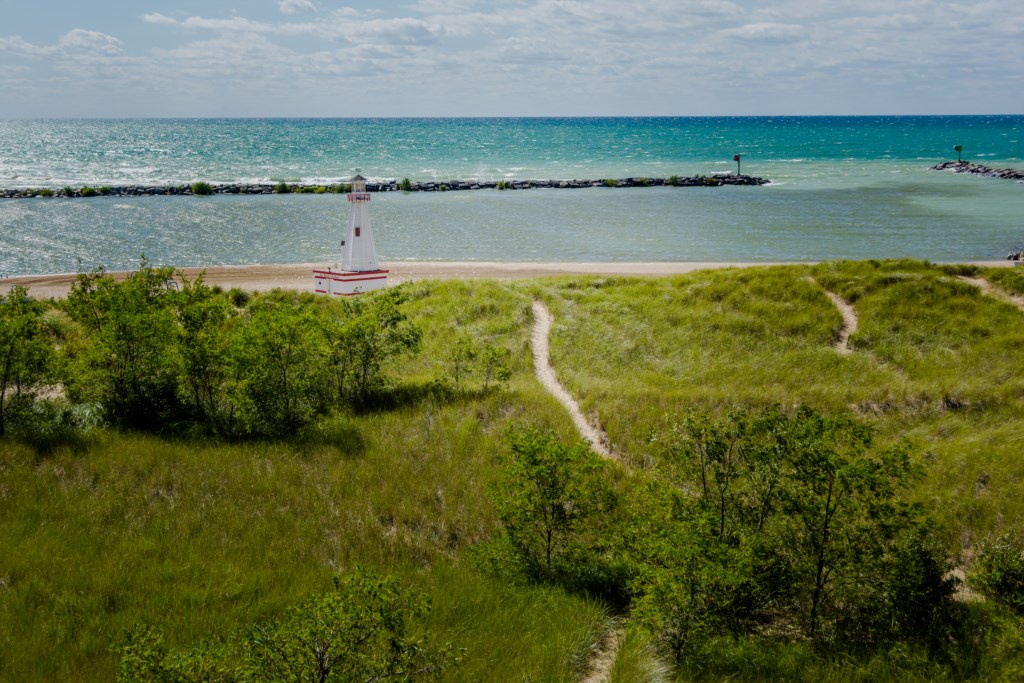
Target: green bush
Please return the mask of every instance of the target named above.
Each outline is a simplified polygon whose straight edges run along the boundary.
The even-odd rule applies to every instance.
[[[618,180],[609,178],[603,181],[603,185],[607,187],[617,187],[619,184]]]
[[[96,189],[86,186],[81,189],[80,193],[82,197],[93,197],[98,195],[100,193]]]
[[[110,186],[104,185],[106,186],[101,186],[99,189],[99,193],[104,196],[110,195],[112,191],[112,187]]]
[[[679,177],[676,175],[671,175],[666,179],[665,184],[671,186],[677,186],[679,183]]]
[[[978,567],[971,580],[986,596],[1009,607],[1019,614],[1024,616],[1024,538],[1004,535],[994,541],[983,546],[978,559]]]
[[[412,183],[408,177],[404,177],[399,184],[399,189],[403,191],[411,191],[412,187]]]
[[[490,495],[503,526],[503,534],[497,547],[504,546],[509,554],[509,563],[533,579],[561,582],[578,587],[590,568],[596,564],[595,540],[601,536],[600,524],[618,503],[603,474],[606,464],[585,442],[569,445],[562,443],[553,432],[523,425],[509,431],[510,453],[504,460],[498,482],[492,487]]]
[[[283,181],[277,183],[273,188],[273,193],[284,194],[291,193],[293,188],[287,183]]]
[[[239,308],[244,308],[249,302],[251,297],[250,293],[237,287],[233,287],[228,292],[227,296],[232,305]]]
[[[191,191],[193,195],[211,195],[213,192],[213,188],[211,184],[203,181],[198,181],[191,184]]]
[[[50,197],[54,196],[54,191],[49,188],[43,188],[37,191],[37,195],[41,197]]]
[[[289,608],[281,620],[255,625],[244,640],[239,638],[227,643],[205,644],[186,652],[170,652],[159,629],[142,623],[127,632],[119,649],[118,681],[230,681],[234,680],[371,681],[394,678],[406,681],[414,677],[434,678],[461,660],[451,645],[433,646],[413,627],[412,620],[421,621],[430,611],[430,602],[419,593],[403,588],[394,577],[379,578],[357,567],[338,579],[332,592],[312,597],[302,604]]]

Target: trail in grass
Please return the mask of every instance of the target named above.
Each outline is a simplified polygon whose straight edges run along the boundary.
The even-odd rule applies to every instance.
[[[843,319],[843,324],[840,330],[837,340],[833,343],[833,347],[839,353],[844,355],[852,353],[848,343],[850,336],[856,331],[858,324],[858,319],[852,306],[839,296],[825,288],[822,288],[824,292],[841,314]]]
[[[597,649],[588,664],[588,672],[580,683],[608,683],[618,652],[619,645],[623,634],[623,626],[615,626],[605,633]]]
[[[534,324],[532,335],[532,348],[536,375],[543,385],[568,411],[577,429],[583,438],[589,441],[594,451],[603,457],[610,458],[614,457],[609,447],[608,437],[601,428],[587,420],[576,401],[558,381],[556,374],[550,362],[549,351],[549,336],[552,323],[552,317],[546,306],[541,301],[533,301]]]
[[[1024,297],[1011,294],[998,288],[988,281],[981,278],[974,278],[960,275],[959,279],[980,289],[983,294],[990,296],[1011,304],[1024,312]]]

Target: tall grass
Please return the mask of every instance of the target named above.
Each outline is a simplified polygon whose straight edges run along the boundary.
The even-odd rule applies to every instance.
[[[483,493],[493,478],[509,424],[539,414],[568,438],[572,424],[532,379],[522,355],[528,347],[529,317],[507,317],[527,303],[523,296],[492,285],[447,285],[418,295],[413,314],[431,341],[424,357],[396,370],[403,386],[422,385],[444,374],[443,352],[453,309],[466,329],[498,339],[516,351],[515,374],[505,391],[470,390],[454,394],[406,393],[410,398],[390,409],[336,415],[288,443],[221,444],[114,433],[98,434],[83,453],[59,447],[48,457],[15,442],[0,442],[0,627],[0,680],[111,680],[117,661],[112,649],[123,631],[141,620],[161,627],[173,647],[188,647],[209,638],[223,638],[331,586],[332,577],[357,563],[391,573],[427,592],[435,606],[428,625],[438,641],[450,640],[468,651],[464,664],[447,675],[449,680],[480,680],[495,668],[529,680],[574,680],[604,618],[604,606],[548,588],[509,584],[479,573],[467,550],[492,535],[497,521]]]
[[[483,493],[494,479],[507,428],[518,421],[552,428],[566,441],[578,439],[566,414],[532,377],[530,299],[540,296],[553,311],[552,360],[562,382],[600,422],[628,463],[639,469],[660,456],[656,437],[691,407],[713,411],[804,403],[832,412],[853,412],[872,423],[881,442],[909,438],[928,470],[916,493],[941,523],[950,552],[969,568],[975,546],[991,534],[1024,526],[1024,358],[1024,314],[924,262],[892,261],[710,271],[664,279],[577,277],[508,284],[484,281],[416,283],[405,309],[424,331],[423,352],[392,367],[394,401],[376,409],[331,416],[289,442],[225,444],[100,432],[75,450],[58,444],[49,452],[10,440],[0,445],[0,680],[110,680],[119,633],[142,620],[160,626],[176,648],[226,636],[328,587],[334,575],[357,563],[392,573],[431,596],[434,607],[424,627],[468,650],[466,660],[446,680],[576,680],[605,625],[607,606],[551,588],[512,583],[479,572],[469,549],[495,534],[497,520]],[[941,666],[912,649],[835,660],[802,644],[755,638],[718,640],[701,662],[686,664],[674,673],[682,680],[939,680],[960,674],[998,677],[1019,650],[1020,638],[978,642],[980,665]],[[484,391],[478,378],[456,388],[446,382],[452,340],[462,334],[509,350],[513,375],[501,391]],[[662,676],[645,635],[626,629],[611,680],[658,680]],[[847,356],[832,349],[843,320],[824,292],[827,287],[853,304],[861,320]],[[1017,270],[982,273],[1007,291],[1016,291]]]
[[[562,381],[602,423],[616,447],[637,467],[658,456],[658,445],[650,440],[691,408],[723,412],[732,407],[755,408],[777,402],[787,406],[802,403],[833,412],[851,411],[874,424],[879,439],[891,442],[907,436],[930,466],[917,495],[929,502],[943,523],[951,551],[969,561],[975,542],[1005,528],[1024,525],[1023,467],[1018,455],[1024,442],[1024,353],[1024,314],[936,267],[919,261],[837,262],[818,265],[711,271],[664,279],[566,278],[527,285],[532,293],[544,298],[554,313],[552,361]],[[852,303],[859,317],[858,331],[850,338],[853,354],[839,355],[831,346],[842,324],[841,315],[823,293],[825,287]]]

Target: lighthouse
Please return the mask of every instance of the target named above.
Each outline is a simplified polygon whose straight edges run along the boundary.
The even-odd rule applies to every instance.
[[[369,214],[369,204],[371,196],[366,189],[366,179],[359,174],[351,179],[351,191],[348,195],[349,207],[349,215],[347,231],[341,243],[342,253],[340,269],[313,270],[316,293],[345,296],[358,294],[386,287],[388,271],[380,269],[373,238]]]

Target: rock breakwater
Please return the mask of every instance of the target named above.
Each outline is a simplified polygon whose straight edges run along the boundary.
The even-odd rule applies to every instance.
[[[724,174],[723,175],[657,178],[626,178],[620,179],[574,180],[432,181],[401,181],[367,182],[368,192],[434,192],[484,190],[575,189],[595,187],[610,188],[672,186],[680,187],[755,186],[766,185],[769,180],[755,176]],[[0,198],[12,199],[35,197],[90,197],[103,196],[126,197],[172,195],[209,195],[214,194],[259,195],[295,193],[308,194],[347,193],[351,189],[344,182],[326,185],[294,183],[238,183],[220,184],[194,183],[190,184],[102,186],[67,187],[59,189],[47,188],[20,188],[0,190]]]
[[[949,170],[958,173],[966,173],[974,175],[1012,180],[1019,182],[1024,182],[1024,169],[994,169],[984,165],[970,162],[960,161],[949,161],[932,166],[931,170]]]

